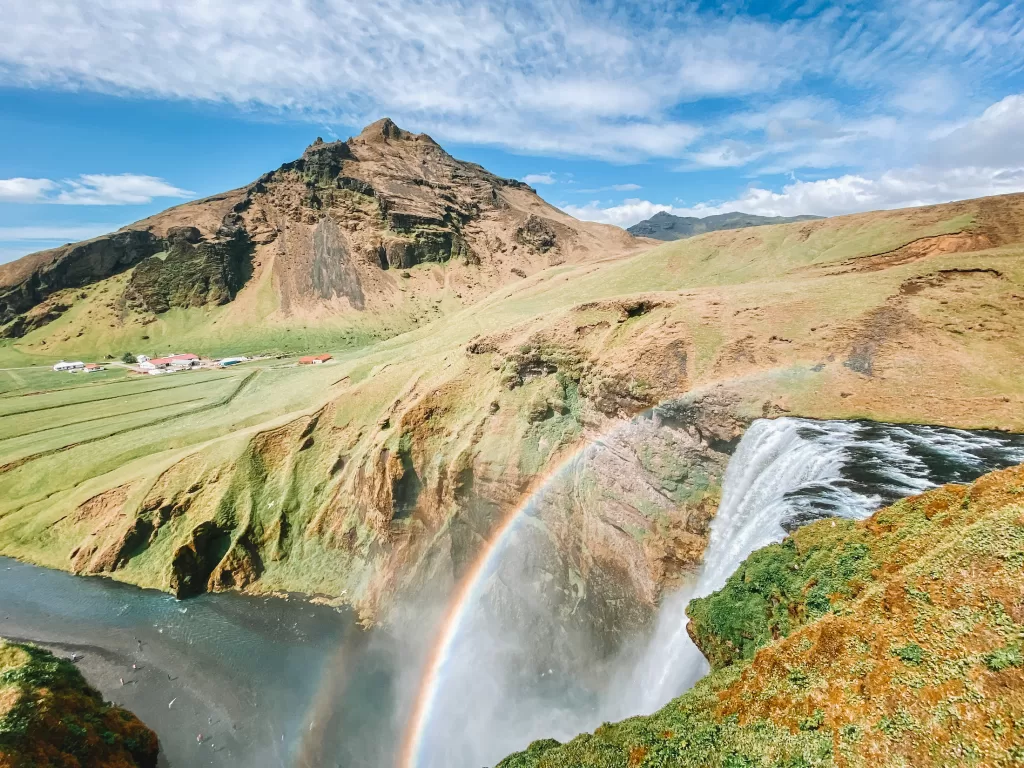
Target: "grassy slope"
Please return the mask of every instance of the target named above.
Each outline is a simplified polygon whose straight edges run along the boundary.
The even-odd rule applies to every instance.
[[[421,473],[444,470],[469,450],[497,476],[507,471],[529,477],[580,434],[601,388],[619,386],[638,407],[689,392],[724,391],[747,417],[786,412],[815,417],[854,417],[1024,429],[1024,338],[1014,330],[1024,325],[1024,261],[1020,244],[932,256],[872,271],[853,271],[843,262],[891,250],[922,237],[991,229],[990,201],[955,204],[721,233],[667,244],[636,256],[594,264],[550,268],[429,325],[372,346],[338,350],[330,366],[296,367],[287,360],[218,372],[178,374],[158,381],[118,378],[84,386],[78,376],[63,380],[76,386],[35,395],[36,389],[54,386],[51,376],[33,370],[0,372],[20,379],[0,400],[0,552],[54,567],[69,568],[69,551],[98,528],[74,510],[101,491],[123,487],[130,506],[140,504],[164,473],[189,456],[192,470],[168,473],[165,484],[185,488],[197,480],[222,491],[232,482],[253,485],[245,459],[255,439],[328,408],[330,425],[320,424],[315,450],[300,454],[293,449],[260,482],[250,501],[229,495],[231,526],[246,518],[260,531],[274,526],[269,503],[294,499],[292,530],[340,530],[343,521],[322,515],[350,515],[357,541],[368,546],[375,524],[350,504],[353,472],[329,473],[340,452],[369,472],[381,448],[398,451],[403,416],[429,400],[441,415],[428,435],[410,434]],[[265,588],[364,593],[380,563],[370,557],[354,556],[315,537],[303,537],[295,557],[266,561]],[[557,361],[561,376],[588,366],[591,388],[582,406],[534,425],[526,416],[538,397],[552,397],[546,377],[510,390],[501,379],[525,347]],[[136,583],[167,588],[166,563],[194,522],[224,514],[222,502],[196,505],[147,551],[113,576]],[[167,344],[180,349],[209,330],[203,312],[180,319],[181,337],[167,325]],[[626,318],[616,304],[623,297],[641,297],[658,306],[639,316]],[[445,520],[395,522],[413,533],[437,534]],[[1024,197],[1006,198],[1002,219],[1024,222]],[[467,343],[483,337],[493,340],[498,353],[467,355]],[[263,344],[274,329],[246,328],[250,345]],[[665,351],[675,343],[683,348],[681,376]],[[869,374],[851,369],[852,358],[869,360]],[[126,396],[97,403],[107,392]]]
[[[754,552],[720,592],[690,604],[691,630],[712,661],[713,671],[693,689],[653,715],[605,725],[564,745],[545,740],[499,763],[499,768],[598,768],[653,766],[881,766],[1014,765],[1024,756],[1024,466],[987,475],[969,487],[949,486],[900,502],[862,522],[824,520],[799,529],[790,540]]]
[[[104,703],[99,693],[88,685],[74,664],[33,646],[8,643],[0,639],[0,768],[30,768],[46,766],[79,766],[83,768],[131,768],[135,766],[148,768],[156,765],[158,746],[156,735],[127,710]]]

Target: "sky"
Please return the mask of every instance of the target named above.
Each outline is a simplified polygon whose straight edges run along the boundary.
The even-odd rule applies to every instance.
[[[0,0],[0,261],[116,229],[174,204],[235,188],[296,157],[316,138],[346,138],[384,115],[410,131],[429,133],[455,156],[532,184],[545,199],[579,217],[627,227],[660,211],[700,216],[734,210],[765,215],[832,215],[1024,191],[1024,3],[1002,0],[901,0],[897,2],[642,2],[414,0]]]

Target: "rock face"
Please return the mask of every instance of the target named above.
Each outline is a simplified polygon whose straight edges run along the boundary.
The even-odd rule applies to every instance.
[[[122,766],[126,768],[156,768],[159,748],[157,736],[128,711],[104,702],[99,693],[88,684],[73,663],[34,646],[9,643],[0,638],[0,764],[6,768],[33,768],[37,766],[80,766],[84,768],[105,768],[109,766]]]
[[[547,739],[503,760],[498,768],[527,768],[639,766],[656,757],[671,756],[671,765],[944,766],[963,764],[966,754],[975,765],[1012,765],[1022,750],[1019,729],[992,724],[1019,723],[1024,715],[1024,581],[1019,577],[1024,531],[1020,500],[1024,491],[1024,466],[985,475],[970,486],[950,485],[898,503],[861,522],[823,520],[799,529],[793,537],[753,553],[720,592],[691,602],[689,633],[708,658],[714,670],[697,686],[655,714],[605,726],[563,744]]]
[[[500,286],[550,265],[636,250],[643,245],[618,228],[577,221],[543,202],[527,184],[499,177],[474,164],[456,160],[428,136],[404,131],[385,117],[346,141],[315,141],[300,157],[240,189],[174,208],[99,239],[29,256],[0,268],[0,326],[7,337],[20,337],[43,326],[52,313],[26,314],[56,292],[101,281],[126,270],[133,270],[116,306],[126,309],[110,318],[114,328],[128,326],[171,309],[228,304],[248,288],[277,301],[260,300],[278,322],[298,317],[300,323],[343,316],[365,327],[364,312],[374,316],[382,327],[396,327],[399,317],[408,324],[436,308],[437,274],[418,266],[446,265],[443,281],[461,304],[468,304]],[[59,299],[67,305],[91,299],[66,292]],[[87,344],[93,324],[81,327]]]
[[[13,321],[19,314],[27,312],[51,295],[63,289],[83,286],[103,279],[129,268],[163,249],[163,241],[150,232],[129,229],[80,243],[30,255],[11,263],[0,266],[0,326]]]
[[[768,217],[738,212],[732,212],[704,217],[681,217],[662,211],[648,219],[629,227],[627,231],[636,236],[666,241],[672,241],[709,232],[758,226],[815,220],[824,217],[809,215],[786,217],[777,216]]]
[[[173,228],[167,235],[167,254],[162,258],[154,256],[138,264],[133,271],[124,295],[127,305],[142,312],[161,313],[173,307],[187,308],[224,304],[232,300],[251,274],[252,246],[245,228],[225,225],[218,233],[218,237],[206,241],[195,227]]]

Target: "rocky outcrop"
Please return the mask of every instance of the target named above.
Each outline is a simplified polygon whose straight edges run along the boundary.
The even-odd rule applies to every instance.
[[[499,762],[499,768],[611,767],[632,768],[668,756],[672,765],[937,766],[962,765],[967,758],[977,765],[1011,765],[1022,749],[1018,730],[999,725],[1020,722],[1024,714],[1024,581],[1019,577],[1024,531],[1020,500],[1024,494],[1024,466],[985,475],[970,486],[946,486],[883,509],[865,521],[823,520],[799,529],[793,537],[753,553],[719,592],[691,602],[689,633],[711,661],[713,671],[695,687],[657,713],[611,724],[562,744],[549,738]]]
[[[70,304],[56,297],[51,298],[37,305],[24,314],[16,316],[10,323],[0,329],[0,338],[19,338],[55,320],[61,316],[70,308]]]
[[[171,570],[169,584],[170,590],[179,598],[189,597],[206,591],[211,575],[229,550],[231,542],[231,533],[210,520],[198,525],[192,530],[188,542],[175,549],[170,565]]]
[[[159,750],[158,737],[129,711],[105,702],[97,691],[85,681],[75,664],[32,645],[9,643],[0,638],[0,764],[6,768],[34,768],[38,766],[78,766],[82,768],[157,768]]]
[[[443,282],[461,305],[474,302],[502,284],[553,264],[631,251],[643,245],[617,228],[577,221],[544,203],[527,184],[499,177],[474,164],[456,160],[428,136],[403,130],[385,117],[346,141],[315,141],[298,157],[243,188],[173,208],[137,223],[127,230],[84,243],[29,256],[0,268],[0,334],[14,339],[44,325],[54,312],[26,313],[60,290],[100,281],[132,268],[127,287],[116,283],[117,298],[102,290],[60,299],[70,306],[83,301],[99,312],[76,312],[77,326],[62,330],[58,344],[85,336],[86,345],[98,322],[129,333],[170,308],[188,309],[230,303],[249,283],[264,280],[277,301],[259,301],[276,322],[290,318],[325,324],[337,338],[345,338],[345,327],[329,318],[354,312],[350,320],[364,337],[368,325],[381,335],[393,335],[401,325],[415,325],[436,311],[439,287],[434,270],[413,268],[445,264],[449,273]],[[33,342],[52,356],[54,339],[37,336]],[[387,270],[403,270],[400,285]]]
[[[232,300],[251,274],[252,245],[245,228],[224,226],[211,240],[203,239],[198,229],[191,227],[174,228],[168,234],[166,256],[148,258],[136,266],[124,294],[128,306],[143,312],[162,313],[173,307],[188,308],[223,304]]]
[[[514,236],[517,242],[530,247],[541,253],[546,253],[550,250],[557,247],[558,242],[556,233],[550,225],[538,216],[531,214],[523,224],[516,229]]]
[[[12,263],[0,266],[0,325],[8,323],[60,290],[88,285],[125,270],[163,249],[163,241],[151,232],[129,229],[80,243],[34,254]]]

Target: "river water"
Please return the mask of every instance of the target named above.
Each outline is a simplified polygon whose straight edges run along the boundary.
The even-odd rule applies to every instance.
[[[185,601],[98,578],[81,578],[0,558],[0,636],[38,642],[61,654],[79,653],[84,674],[107,698],[128,707],[160,735],[164,766],[384,768],[391,765],[410,690],[408,674],[418,666],[408,649],[431,642],[424,626],[410,627],[402,639],[360,630],[349,613],[295,599],[257,598],[231,594],[207,595]],[[788,418],[755,422],[742,439],[727,469],[719,512],[713,523],[704,567],[692,585],[666,600],[647,645],[620,659],[606,689],[566,695],[572,682],[548,676],[538,682],[556,691],[533,690],[519,703],[512,692],[479,681],[503,678],[468,655],[466,665],[454,664],[439,696],[441,716],[431,723],[438,752],[423,755],[421,767],[479,768],[541,736],[564,738],[608,720],[656,709],[691,685],[707,668],[685,631],[685,606],[690,597],[715,591],[752,550],[784,537],[787,529],[824,515],[861,518],[890,501],[948,481],[966,482],[994,468],[1024,462],[1024,437],[934,428]],[[526,662],[539,653],[529,642],[537,627],[522,627],[500,639]],[[493,645],[495,636],[481,632],[480,638],[468,637],[469,646]],[[525,553],[509,551],[503,557],[523,557]]]
[[[383,765],[394,737],[394,662],[383,639],[359,629],[349,613],[295,599],[259,598],[231,594],[205,595],[182,602],[160,592],[139,589],[100,578],[82,578],[0,558],[0,637],[37,642],[62,655],[80,654],[83,674],[109,699],[129,708],[158,733],[165,767],[214,766],[255,768],[304,765],[373,768]],[[323,695],[338,699],[323,707]]]

